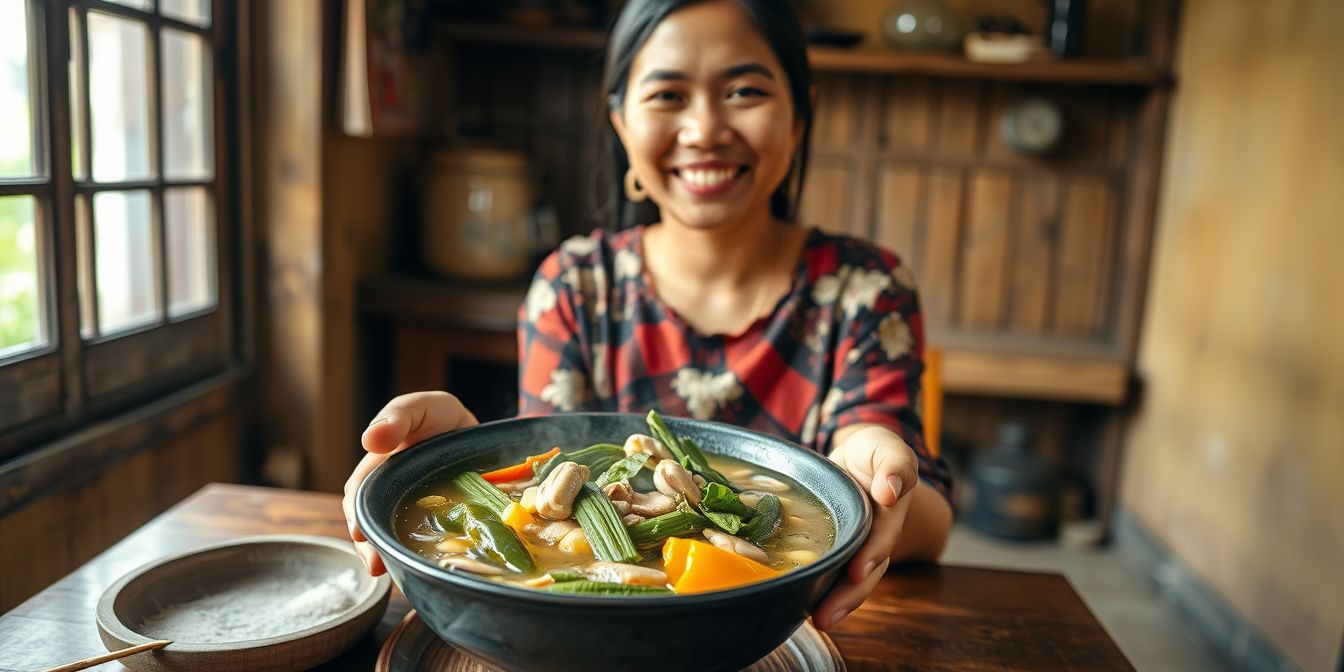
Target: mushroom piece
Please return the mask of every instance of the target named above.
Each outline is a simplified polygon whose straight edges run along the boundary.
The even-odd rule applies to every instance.
[[[622,563],[606,562],[594,562],[586,567],[584,572],[592,581],[630,585],[665,586],[668,580],[667,576],[663,571],[643,566]]]
[[[449,569],[463,571],[484,576],[499,576],[505,573],[504,569],[487,563],[464,556],[451,556],[439,560],[440,566]]]
[[[646,518],[637,514],[630,513],[623,516],[622,521],[626,527],[637,524],[646,520]]]
[[[624,516],[630,514],[631,505],[629,501],[621,500],[616,500],[611,502],[614,508],[618,514]]]
[[[788,485],[772,477],[762,474],[754,474],[749,480],[755,485],[765,490],[773,492],[784,492],[790,489]]]
[[[660,492],[641,493],[634,492],[631,499],[631,512],[646,517],[653,517],[671,512],[676,509],[676,500]]]
[[[664,460],[656,466],[653,480],[658,491],[670,497],[683,496],[691,505],[699,505],[701,494],[690,473],[680,464],[673,460]]]
[[[642,452],[651,455],[655,462],[662,460],[675,459],[668,448],[655,438],[640,434],[632,434],[625,442],[623,449],[627,456]]]
[[[552,471],[541,484],[536,494],[535,501],[538,514],[550,520],[563,520],[570,517],[572,513],[573,502],[590,476],[590,470],[588,466],[572,462],[564,462]]]
[[[629,502],[635,492],[627,481],[620,481],[606,485],[602,490],[609,500],[613,502],[622,501]]]
[[[703,532],[704,536],[716,547],[765,564],[769,564],[769,559],[766,553],[759,547],[741,538],[707,527]]]
[[[535,534],[537,538],[550,545],[555,545],[571,531],[580,527],[574,520],[563,520],[561,521],[548,521],[540,525]]]

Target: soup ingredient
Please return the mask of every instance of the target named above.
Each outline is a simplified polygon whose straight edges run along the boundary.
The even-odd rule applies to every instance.
[[[600,443],[565,454],[570,460],[588,466],[592,473],[602,473],[625,455],[621,447],[614,444]]]
[[[714,529],[705,529],[702,534],[716,547],[759,562],[764,564],[769,562],[769,558],[764,550],[743,539]]]
[[[789,490],[788,485],[772,477],[762,474],[757,474],[750,478],[751,482],[757,486],[773,492],[785,492]]]
[[[484,473],[482,477],[487,481],[493,483],[501,483],[528,478],[534,475],[533,465],[538,462],[543,462],[559,454],[560,450],[558,446],[545,453],[528,457],[522,463]]]
[[[587,579],[586,575],[580,572],[572,570],[557,570],[547,573],[556,582],[583,580]]]
[[[535,536],[546,543],[552,545],[558,544],[562,538],[573,530],[579,529],[578,524],[571,519],[561,521],[542,521],[539,528],[535,532]]]
[[[464,571],[484,576],[491,576],[504,575],[506,570],[498,566],[460,555],[443,558],[439,562],[440,566],[449,569]]]
[[[657,465],[654,472],[654,483],[658,491],[670,497],[683,497],[693,506],[699,505],[701,501],[700,488],[696,486],[691,474],[678,463],[671,460],[664,460]],[[720,485],[718,487],[726,491],[727,489]],[[733,497],[734,503],[737,498]]]
[[[448,508],[449,504],[448,500],[444,497],[439,495],[430,495],[421,498],[416,502],[419,507],[432,511],[442,510]]]
[[[442,553],[452,553],[457,554],[466,553],[472,546],[472,542],[468,539],[457,537],[452,537],[439,542],[435,546],[435,550]]]
[[[785,552],[784,556],[790,560],[800,565],[807,564],[814,562],[820,557],[815,551],[804,549],[797,549]]]
[[[772,494],[766,494],[761,497],[756,506],[756,513],[742,528],[739,532],[743,538],[756,543],[760,543],[772,536],[779,528],[781,523],[781,504],[779,498]]]
[[[631,495],[631,512],[646,517],[659,516],[677,509],[676,500],[659,492],[642,493],[635,491]]]
[[[533,514],[537,513],[535,500],[538,489],[537,485],[524,489],[519,502],[529,513]]]
[[[514,502],[508,505],[501,517],[501,521],[521,535],[528,527],[536,524],[536,520],[527,510],[522,504]]]
[[[587,466],[572,462],[566,462],[557,467],[540,485],[536,497],[536,509],[542,517],[553,520],[563,520],[570,517],[575,498],[590,476],[590,471]]]
[[[655,462],[665,460],[676,459],[664,443],[653,437],[640,434],[632,434],[627,439],[623,447],[624,453],[628,456],[643,454],[652,457]]]
[[[629,527],[638,523],[645,521],[646,517],[633,513],[623,515],[622,520],[623,524]]]
[[[558,582],[544,589],[549,592],[578,594],[613,595],[633,596],[646,595],[664,595],[673,592],[665,587],[661,587],[598,582],[585,580]]]
[[[601,475],[596,481],[597,486],[604,488],[613,483],[627,480],[639,473],[650,460],[650,455],[646,453],[635,453],[616,462]]]
[[[473,543],[473,551],[484,557],[519,573],[530,573],[535,571],[535,563],[529,551],[513,530],[502,522],[483,506],[473,503],[467,503],[456,506],[449,513],[450,518],[462,527]]]
[[[575,462],[589,467],[591,473],[603,473],[624,456],[621,447],[614,444],[599,443],[582,449],[566,453],[562,452],[546,461],[535,464],[534,468],[538,481],[544,480],[556,467],[566,462]]]
[[[705,486],[701,508],[731,514],[744,519],[754,516],[756,511],[742,502],[736,494],[723,485],[716,483],[709,483]]]
[[[708,460],[695,442],[687,438],[679,438],[672,434],[659,414],[651,410],[645,418],[655,438],[667,446],[677,460],[687,469],[702,476],[709,481],[720,483],[734,489],[731,482],[709,464]]]
[[[585,483],[575,503],[574,514],[579,524],[586,534],[594,555],[599,560],[611,562],[632,562],[638,559],[639,555],[621,519],[608,499],[596,485]]]
[[[467,471],[452,479],[452,483],[465,497],[469,501],[485,507],[497,516],[502,515],[505,508],[512,501],[509,496],[487,481],[479,473]]]
[[[336,573],[308,573],[278,577],[247,577],[217,592],[163,607],[135,629],[153,637],[173,640],[180,643],[220,643],[262,639],[299,631],[328,621],[353,607],[362,596],[355,570],[349,569]]]
[[[578,555],[591,556],[593,553],[591,545],[585,532],[580,528],[576,527],[564,535],[560,540],[556,546],[561,550],[572,555]]]
[[[584,572],[588,578],[594,581],[625,584],[630,585],[642,585],[664,587],[667,583],[668,578],[665,572],[657,569],[627,563],[595,562],[586,567]]]
[[[765,580],[777,576],[779,572],[755,561],[718,548],[708,543],[692,539],[673,537],[664,542],[662,553],[665,570],[673,587],[673,592],[680,594],[704,592],[735,587]]]
[[[698,533],[709,525],[709,521],[694,511],[680,509],[666,514],[648,519],[629,527],[629,533],[633,542],[639,547],[646,547],[662,543],[665,538],[676,536],[685,536]]]

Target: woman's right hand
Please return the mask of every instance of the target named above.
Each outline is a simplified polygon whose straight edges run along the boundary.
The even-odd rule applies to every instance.
[[[356,522],[354,507],[355,494],[364,478],[393,454],[419,442],[439,434],[478,424],[477,419],[456,397],[445,392],[432,391],[411,393],[394,398],[380,411],[362,434],[362,445],[368,452],[355,468],[344,487],[343,508],[350,534],[357,553],[373,576],[381,575],[386,571],[382,560],[363,535]]]

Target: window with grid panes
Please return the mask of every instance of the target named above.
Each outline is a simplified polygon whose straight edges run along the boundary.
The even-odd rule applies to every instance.
[[[224,137],[228,125],[227,86],[219,60],[225,40],[223,13],[208,0],[0,0],[0,460],[98,419],[161,396],[229,367],[235,357],[227,224],[230,220]]]

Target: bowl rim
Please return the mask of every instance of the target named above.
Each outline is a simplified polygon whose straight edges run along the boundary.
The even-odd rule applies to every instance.
[[[95,619],[99,628],[115,639],[135,645],[157,640],[134,629],[118,616],[115,607],[118,596],[130,583],[159,569],[188,558],[243,546],[275,544],[290,544],[300,546],[316,546],[348,553],[352,560],[350,568],[367,576],[367,571],[350,542],[332,537],[301,534],[272,534],[241,537],[210,544],[145,563],[126,573],[106,589],[99,598],[95,611]],[[265,638],[210,643],[174,641],[167,651],[176,654],[212,654],[243,651],[278,645],[289,645],[348,625],[388,598],[392,587],[389,576],[371,577],[373,584],[370,593],[348,609],[327,620],[302,629]]]
[[[665,420],[711,426],[716,431],[749,436],[757,440],[763,439],[806,454],[806,459],[813,459],[837,476],[857,494],[862,506],[855,534],[843,542],[838,540],[814,562],[776,577],[736,588],[681,595],[627,596],[590,595],[556,593],[493,581],[442,568],[404,546],[388,528],[389,521],[376,521],[372,515],[370,500],[373,484],[391,470],[394,461],[403,461],[410,453],[428,449],[452,436],[522,421],[536,421],[557,416],[644,418],[640,413],[602,412],[574,412],[544,416],[515,417],[492,421],[433,436],[392,455],[362,481],[356,493],[355,509],[357,522],[367,541],[385,558],[390,554],[404,567],[425,577],[446,582],[457,587],[481,592],[497,598],[511,599],[526,598],[545,605],[623,608],[632,608],[654,604],[667,608],[700,606],[734,601],[810,581],[849,560],[866,539],[871,528],[873,513],[869,497],[853,477],[827,458],[786,439],[722,422],[663,415]]]

